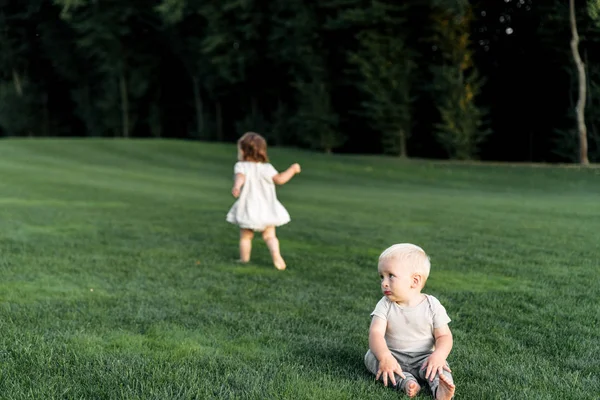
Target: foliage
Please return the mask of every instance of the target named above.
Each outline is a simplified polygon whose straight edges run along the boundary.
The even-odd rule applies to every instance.
[[[3,88],[1,108],[5,114],[0,135],[16,135],[160,137],[231,141],[247,130],[261,131],[273,144],[314,148],[328,152],[380,152],[417,157],[485,158],[504,159],[502,148],[518,146],[515,132],[522,126],[512,115],[511,102],[501,98],[511,96],[498,79],[514,79],[518,72],[499,67],[507,58],[516,59],[524,48],[545,67],[544,73],[532,77],[538,92],[543,84],[555,87],[554,95],[539,97],[538,106],[558,110],[548,114],[544,130],[537,133],[537,160],[565,161],[568,143],[551,146],[551,129],[569,130],[568,77],[558,66],[570,68],[571,60],[561,53],[567,46],[559,46],[564,37],[559,12],[547,12],[547,2],[470,2],[466,0],[373,0],[327,0],[309,3],[299,0],[159,0],[149,3],[88,0],[0,1],[0,84]],[[587,0],[587,12],[578,12],[583,54],[591,77],[600,61],[592,46],[600,41],[597,0]],[[514,8],[531,10],[520,14],[519,32],[510,37],[503,32]],[[595,121],[599,112],[590,106],[586,111],[586,120]],[[535,125],[534,116],[523,113],[530,127]],[[514,54],[500,49],[514,48]],[[477,4],[481,12],[472,12]]]
[[[274,28],[270,38],[270,47],[274,53],[281,51],[282,63],[289,68],[290,87],[293,89],[292,100],[296,105],[296,114],[293,120],[295,135],[299,141],[312,148],[330,153],[344,142],[344,136],[338,129],[339,117],[334,109],[332,101],[332,87],[333,73],[328,68],[328,62],[329,52],[323,38],[324,24],[319,18],[319,6],[310,4],[300,0],[291,0],[278,6],[275,10],[278,15],[289,15],[289,19],[283,20],[276,18]]]
[[[600,162],[600,58],[595,50],[600,38],[600,28],[596,0],[587,0],[588,13],[576,11],[575,15],[580,38],[580,50],[586,68],[587,80],[587,98],[585,116],[588,138],[588,157],[591,162]],[[569,43],[565,41],[563,47],[554,47],[554,54],[561,64],[565,73],[569,78],[567,88],[568,108],[565,112],[566,122],[554,129],[552,137],[552,151],[563,159],[575,163],[579,161],[579,140],[576,122],[576,105],[578,89],[577,73]],[[568,4],[557,0],[543,9],[549,16],[545,29],[540,29],[540,33],[547,43],[553,43],[556,35],[567,38],[571,38]]]
[[[587,8],[588,14],[592,21],[600,28],[600,0],[587,0]]]
[[[32,136],[36,133],[41,136],[42,107],[41,100],[41,94],[37,92],[37,87],[25,79],[19,83],[19,88],[18,90],[12,82],[0,82],[0,129],[6,136]]]
[[[414,51],[407,46],[403,34],[406,25],[404,16],[407,10],[406,6],[377,1],[373,1],[368,9],[361,13],[359,9],[346,10],[341,17],[356,24],[368,25],[357,33],[358,51],[348,53],[350,62],[357,67],[358,87],[366,94],[366,98],[362,103],[364,110],[363,114],[367,117],[375,130],[381,133],[384,152],[404,157],[408,156],[407,142],[412,130],[412,107],[414,99],[412,95],[416,67]]]
[[[434,42],[439,48],[442,55],[442,64],[431,67],[434,74],[434,94],[441,117],[441,121],[436,125],[439,141],[445,148],[451,158],[467,160],[476,158],[480,145],[489,132],[484,126],[485,111],[475,103],[480,92],[483,82],[473,62],[473,51],[470,46],[469,31],[469,26],[473,18],[472,8],[460,6],[461,14],[450,13],[445,9],[439,9],[434,15],[433,21],[435,32]]]

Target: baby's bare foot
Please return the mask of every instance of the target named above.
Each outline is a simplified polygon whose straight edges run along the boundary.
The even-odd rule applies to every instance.
[[[405,386],[404,390],[407,396],[411,398],[415,397],[419,392],[421,388],[419,384],[415,381],[411,379]]]
[[[439,374],[439,382],[436,395],[436,400],[449,400],[453,397],[455,390],[455,386],[450,380],[450,379],[443,374]]]
[[[273,262],[275,266],[278,270],[285,270],[286,268],[286,264],[284,260],[281,256],[278,257],[273,259]]]

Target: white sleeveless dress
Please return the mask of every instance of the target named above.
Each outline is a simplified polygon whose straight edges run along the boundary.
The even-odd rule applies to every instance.
[[[226,218],[227,222],[238,225],[240,228],[249,229],[256,231],[263,231],[270,226],[280,226],[290,222],[290,216],[286,209],[277,199],[273,177],[279,173],[270,163],[246,162],[236,162],[234,169],[235,174],[240,173],[245,175],[245,182],[241,190],[240,196],[230,209]]]

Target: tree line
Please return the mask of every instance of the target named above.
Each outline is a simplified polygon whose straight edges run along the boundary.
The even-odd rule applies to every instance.
[[[325,152],[383,153],[406,157],[527,161],[580,161],[580,122],[582,116],[586,124],[587,153],[591,162],[600,160],[600,53],[591,51],[600,37],[600,0],[575,0],[572,15],[565,1],[508,0],[472,2],[465,0],[269,0],[157,0],[149,1],[85,0],[0,0],[0,136],[32,136],[157,137],[199,140],[232,141],[245,131],[259,131],[274,145],[306,147]],[[577,115],[581,67],[586,73],[585,109]],[[571,15],[577,23],[579,64],[573,63]]]

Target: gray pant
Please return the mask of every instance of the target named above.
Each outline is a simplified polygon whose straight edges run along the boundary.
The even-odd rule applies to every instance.
[[[439,381],[439,377],[437,372],[432,382],[425,379],[426,369],[420,370],[423,364],[432,352],[420,353],[404,353],[391,350],[391,352],[398,362],[406,378],[403,379],[395,373],[396,381],[398,390],[404,390],[406,384],[412,380],[422,385],[426,380],[435,398]],[[364,359],[367,369],[376,376],[379,366],[379,362],[373,353],[369,350],[366,354]],[[449,372],[444,370],[443,373],[453,383],[452,375]]]

